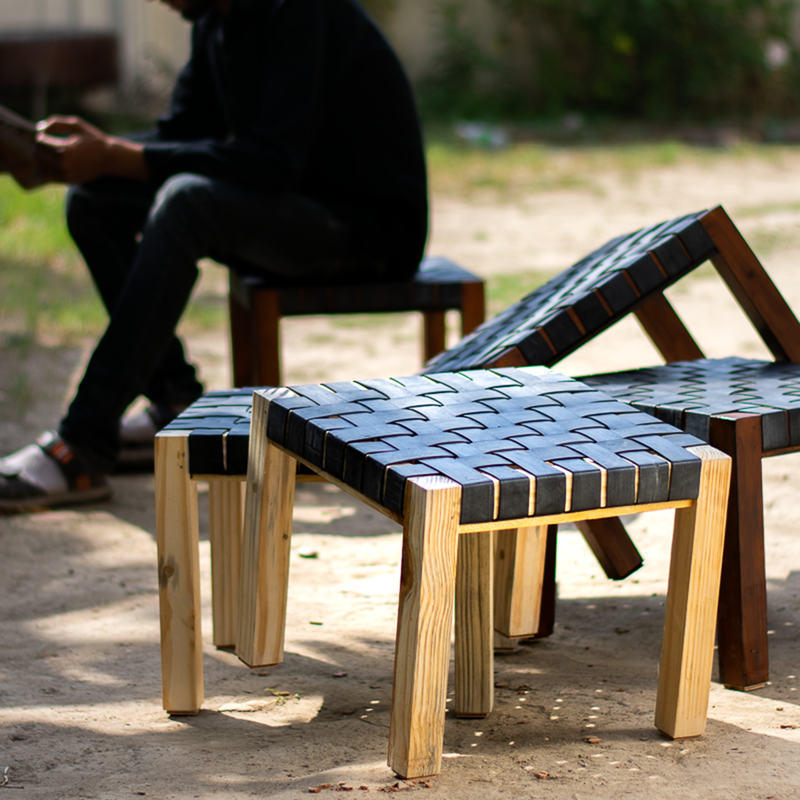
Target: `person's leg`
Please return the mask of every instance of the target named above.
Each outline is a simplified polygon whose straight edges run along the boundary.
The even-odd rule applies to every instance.
[[[67,225],[71,235],[82,254],[107,311],[111,314],[126,284],[135,260],[143,228],[156,195],[157,187],[133,180],[106,178],[70,188],[67,195],[66,208]],[[194,367],[187,363],[180,340],[174,336],[143,394],[158,406],[186,406],[202,394],[204,388],[197,379]]]
[[[129,404],[146,387],[174,337],[174,331],[188,301],[198,274],[196,261],[207,256],[247,263],[250,267],[294,281],[328,280],[337,275],[345,279],[362,271],[350,227],[317,203],[297,196],[275,196],[194,175],[179,175],[169,180],[159,192],[149,214],[132,270],[112,311],[108,328],[99,342],[59,433],[103,471],[111,471],[117,454],[119,419]],[[369,268],[380,278],[382,264],[370,264]]]

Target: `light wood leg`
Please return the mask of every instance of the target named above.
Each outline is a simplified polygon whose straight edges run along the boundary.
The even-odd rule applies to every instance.
[[[155,487],[161,641],[162,686],[163,707],[171,714],[197,714],[203,702],[202,645],[200,596],[199,540],[196,484],[190,479],[188,459],[188,438],[184,433],[160,433],[155,440]]]
[[[497,631],[503,636],[510,638],[530,637],[536,634],[539,628],[547,539],[547,527],[532,527],[497,532],[495,556],[494,624]]]
[[[295,460],[271,444],[265,437],[270,402],[255,392],[252,412],[249,458],[249,470],[246,491],[236,646],[236,655],[249,666],[262,666],[279,663],[283,660],[283,653],[296,464]]]
[[[701,735],[705,729],[714,649],[714,640],[720,583],[725,523],[731,468],[731,459],[708,445],[690,449],[703,459],[699,498],[692,507],[676,510],[665,617],[664,634],[659,674],[656,727],[671,738],[683,738]]]
[[[485,717],[492,711],[494,696],[494,663],[493,566],[494,534],[490,531],[459,536],[456,595],[455,634],[455,710],[458,717]]]
[[[390,729],[388,764],[402,778],[414,778],[437,774],[441,766],[458,542],[458,525],[460,513],[461,487],[443,478],[409,480],[406,497],[403,552]]]
[[[230,647],[235,644],[243,522],[244,482],[210,480],[209,485],[209,528],[211,551],[212,581],[213,638],[215,647]]]

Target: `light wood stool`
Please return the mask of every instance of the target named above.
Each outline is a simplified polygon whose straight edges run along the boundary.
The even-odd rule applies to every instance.
[[[441,765],[453,601],[456,597],[456,713],[470,717],[487,716],[493,705],[493,539],[496,531],[535,529],[539,548],[527,554],[544,569],[547,525],[672,508],[676,513],[655,725],[673,739],[700,735],[705,729],[731,459],[693,437],[575,381],[541,368],[465,372],[257,391],[254,398],[247,490],[236,652],[248,666],[278,664],[283,658],[294,482],[298,462],[403,526],[404,538],[389,745],[389,766],[405,778],[437,774]]]

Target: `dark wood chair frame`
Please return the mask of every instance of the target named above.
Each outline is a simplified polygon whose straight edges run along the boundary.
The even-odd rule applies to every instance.
[[[727,520],[718,626],[720,681],[728,687],[746,691],[762,687],[769,677],[761,458],[800,450],[796,447],[763,450],[759,415],[736,413],[712,418],[708,443],[733,457],[733,470]],[[800,363],[800,323],[741,234],[721,206],[697,216],[713,246],[707,256],[777,362]],[[705,358],[703,353],[661,290],[641,297],[630,309],[667,363]],[[638,553],[617,519],[582,524],[581,531],[611,578],[635,567]],[[547,562],[537,637],[552,632],[555,602],[555,528],[548,535]],[[515,366],[531,363],[524,346],[513,345],[498,355],[490,366]],[[541,359],[548,367],[583,343],[560,348],[544,327],[538,331],[552,352],[552,358]],[[518,639],[532,632],[508,627],[506,635]],[[580,329],[580,310],[569,308],[570,317]],[[524,607],[535,602],[516,597],[513,604]],[[441,369],[442,356],[434,365]],[[650,254],[658,264],[657,253]],[[515,592],[513,584],[506,591]]]

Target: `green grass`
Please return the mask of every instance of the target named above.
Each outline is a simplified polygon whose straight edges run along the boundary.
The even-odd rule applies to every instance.
[[[3,334],[32,341],[38,338],[68,343],[101,329],[105,320],[105,314],[67,231],[63,218],[63,189],[52,187],[29,193],[19,190],[8,178],[0,179],[0,330]]]

